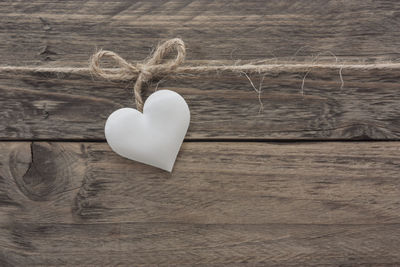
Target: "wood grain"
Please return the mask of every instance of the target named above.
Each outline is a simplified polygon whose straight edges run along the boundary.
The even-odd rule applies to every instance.
[[[0,73],[0,258],[0,266],[353,266],[400,266],[400,141],[400,113],[399,74],[397,69],[365,70],[342,70],[342,83],[336,66],[348,63],[361,64],[398,62],[400,2],[392,0],[368,1],[315,0],[231,1],[226,0],[68,1],[43,0],[39,1],[0,1],[0,53],[2,66],[86,67],[89,56],[98,48],[113,50],[132,63],[145,59],[160,41],[181,36],[187,45],[187,64],[239,64],[262,59],[266,63],[324,63],[333,68],[249,75],[255,86],[263,85],[259,97],[243,73],[206,73],[196,76],[173,76],[151,82],[147,95],[155,89],[171,89],[183,95],[191,109],[191,124],[172,174],[119,157],[104,142],[103,127],[107,116],[117,108],[133,106],[131,84],[105,81],[85,75],[64,75],[52,73]],[[370,142],[350,142],[351,138]],[[304,78],[304,96],[300,92]]]
[[[343,71],[345,86],[340,90],[341,84],[337,70],[315,70],[308,75],[304,87],[304,95],[300,94],[302,74],[284,73],[277,75],[266,75],[263,80],[264,86],[260,99],[262,103],[262,110],[256,93],[246,78],[227,74],[219,77],[202,75],[195,78],[164,81],[160,87],[173,90],[181,94],[189,104],[191,111],[191,123],[186,139],[355,139],[387,139],[398,140],[400,136],[400,96],[398,92],[398,74],[396,70],[356,71]],[[104,124],[108,116],[115,110],[122,107],[134,107],[131,89],[128,85],[101,81],[94,81],[89,77],[81,77],[74,75],[60,78],[49,75],[37,75],[14,75],[10,77],[0,76],[0,114],[4,121],[0,126],[0,138],[4,140],[34,140],[43,139],[60,140],[65,139],[84,140],[88,139],[104,140]],[[260,76],[252,76],[253,82],[258,84]]]
[[[97,47],[113,50],[128,60],[134,62],[146,58],[157,43],[168,38],[182,37],[188,46],[187,64],[207,64],[214,60],[225,64],[242,63],[235,60],[267,59],[268,63],[281,62],[309,62],[317,60],[335,65],[347,62],[367,63],[396,61],[399,56],[398,45],[400,36],[398,31],[400,4],[396,1],[233,1],[179,1],[76,1],[0,2],[0,52],[3,65],[64,66],[87,66],[87,60]],[[398,140],[400,135],[399,112],[400,100],[398,90],[398,70],[343,71],[344,86],[341,90],[340,76],[337,70],[312,70],[306,78],[303,97],[299,92],[306,72],[267,74],[263,81],[262,101],[264,109],[259,115],[260,105],[257,95],[244,75],[220,74],[207,74],[177,79],[167,78],[159,84],[159,88],[168,88],[181,93],[190,104],[193,119],[187,139],[385,139]],[[0,77],[0,113],[4,122],[0,127],[0,139],[5,140],[104,140],[103,129],[105,119],[116,108],[133,105],[130,85],[93,80],[89,77],[70,75],[33,74],[21,75],[3,73]],[[255,74],[251,78],[257,86],[262,78]],[[156,87],[155,82],[149,93]]]
[[[190,266],[195,265],[299,265],[400,265],[399,245],[400,225],[400,145],[396,142],[249,143],[191,142],[184,144],[172,174],[121,158],[115,154],[104,143],[4,142],[0,144],[0,223],[1,261],[2,265],[164,265]]]
[[[330,51],[341,57],[348,57],[360,60],[391,60],[399,57],[398,41],[400,36],[398,30],[400,4],[393,0],[370,1],[356,0],[348,1],[328,0],[242,1],[214,0],[193,1],[189,0],[111,1],[65,1],[45,0],[40,2],[16,1],[3,1],[0,5],[1,23],[0,36],[2,40],[0,48],[3,63],[16,65],[54,63],[61,65],[86,65],[86,60],[96,47],[112,49],[128,60],[143,60],[160,40],[182,36],[189,46],[188,60],[217,60],[275,58],[282,60],[305,57],[309,59],[318,53]]]

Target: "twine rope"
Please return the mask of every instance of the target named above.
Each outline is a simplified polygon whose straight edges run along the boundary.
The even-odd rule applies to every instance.
[[[101,50],[95,53],[90,59],[88,68],[62,67],[44,67],[12,66],[0,66],[0,72],[35,73],[74,74],[93,74],[108,80],[126,81],[135,80],[133,89],[136,103],[136,107],[139,111],[143,111],[143,107],[142,88],[144,83],[149,81],[156,77],[171,74],[198,74],[206,72],[221,72],[226,71],[242,73],[251,73],[280,72],[285,71],[289,72],[308,71],[315,68],[322,69],[337,69],[342,76],[342,69],[363,70],[390,69],[400,69],[400,63],[355,64],[338,64],[334,65],[330,64],[309,63],[279,64],[255,64],[251,63],[240,65],[224,65],[180,66],[184,61],[186,54],[186,50],[184,42],[178,38],[173,38],[159,45],[150,58],[144,61],[144,63],[132,64],[128,62],[116,53],[111,51]],[[102,68],[100,62],[105,57],[111,58],[117,64],[118,68]],[[177,56],[173,59],[167,60],[163,62],[164,57],[174,50],[176,50]]]
[[[151,57],[142,64],[133,65],[129,63],[117,54],[111,51],[107,51],[101,50],[93,55],[90,61],[89,68],[92,73],[98,76],[106,79],[129,80],[136,78],[136,81],[133,88],[135,97],[136,107],[139,111],[143,111],[142,87],[143,83],[150,81],[153,77],[167,74],[174,70],[184,61],[186,54],[185,44],[181,39],[175,38],[167,41],[160,45],[155,51]],[[106,69],[101,69],[100,62],[103,57],[109,57],[115,61],[119,67],[118,71]],[[176,59],[167,60],[166,62],[162,63],[163,57],[175,49],[177,53]]]

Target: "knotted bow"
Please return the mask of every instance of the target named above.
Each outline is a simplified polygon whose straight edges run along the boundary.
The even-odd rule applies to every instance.
[[[136,78],[136,81],[133,88],[135,97],[136,107],[139,111],[143,112],[142,86],[144,82],[150,81],[153,77],[168,74],[179,66],[185,60],[186,51],[184,42],[178,38],[171,39],[163,43],[159,46],[157,48],[150,58],[143,63],[134,65],[129,63],[117,54],[111,51],[101,50],[93,55],[90,60],[89,68],[92,73],[100,77],[111,80],[132,80]],[[104,57],[108,57],[114,60],[117,64],[119,68],[108,69],[100,67],[100,60]],[[164,57],[174,49],[178,52],[176,58],[162,62]]]

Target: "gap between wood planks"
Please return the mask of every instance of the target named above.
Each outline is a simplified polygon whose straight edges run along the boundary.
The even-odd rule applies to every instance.
[[[202,143],[200,142],[208,143],[206,142],[215,143],[221,142],[244,143],[258,143],[256,142],[263,143],[304,143],[327,142],[334,142],[338,143],[351,142],[356,142],[360,143],[365,142],[400,142],[399,140],[395,139],[339,139],[283,139],[262,139],[264,138],[256,139],[234,138],[220,138],[214,139],[201,138],[197,139],[184,139],[184,143]],[[1,140],[0,138],[0,143],[23,142],[38,142],[69,143],[67,142],[74,143],[86,142],[89,143],[106,143],[106,139],[9,139]]]

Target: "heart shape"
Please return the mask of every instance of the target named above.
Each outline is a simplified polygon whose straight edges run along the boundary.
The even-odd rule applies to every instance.
[[[190,113],[189,108],[185,100],[178,93],[168,90],[159,90],[148,97],[144,105],[143,113],[131,108],[122,108],[115,111],[108,117],[105,126],[105,136],[108,143],[114,152],[126,158],[157,167],[167,171],[171,172],[181,145],[186,134],[190,120]]]

